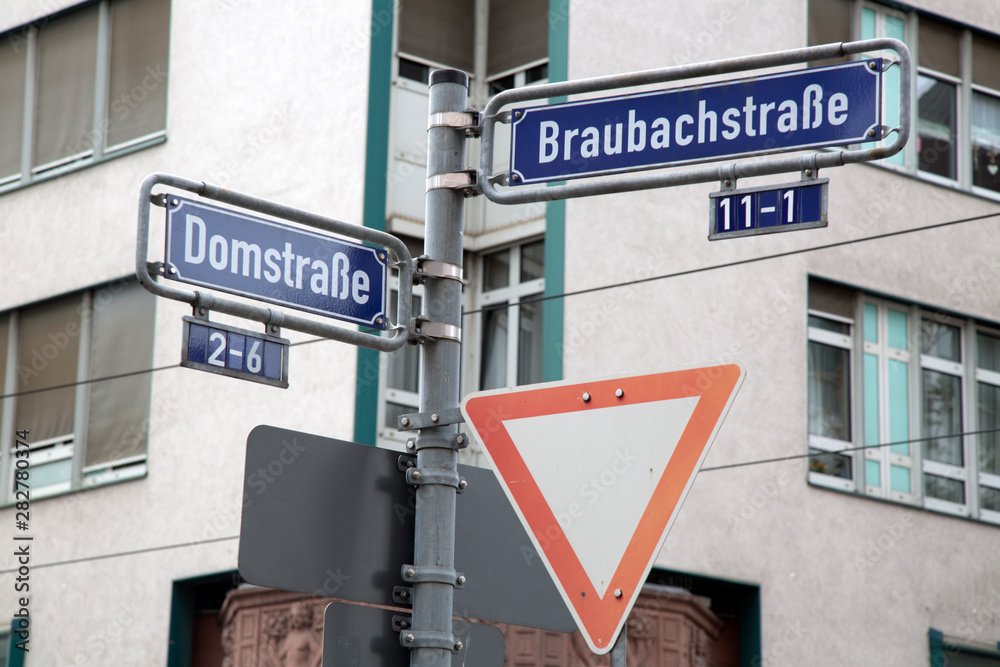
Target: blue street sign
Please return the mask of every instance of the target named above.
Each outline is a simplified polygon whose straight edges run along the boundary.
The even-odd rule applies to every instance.
[[[685,88],[518,109],[513,110],[509,185],[519,185],[827,146],[881,140],[881,58]]]
[[[165,277],[172,279],[295,308],[379,329],[386,328],[387,251],[331,237],[170,194],[167,198],[167,232]]]
[[[286,388],[288,387],[288,360],[289,340],[246,330],[231,326],[185,316],[183,320],[182,359],[180,365],[214,373]]]
[[[821,227],[826,227],[828,223],[828,178],[803,181],[776,186],[772,185],[722,191],[710,193],[710,213],[709,240],[755,235]]]

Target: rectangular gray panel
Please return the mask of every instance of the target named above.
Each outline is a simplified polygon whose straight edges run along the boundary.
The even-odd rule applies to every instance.
[[[404,585],[400,573],[401,565],[413,563],[415,488],[408,486],[397,466],[398,452],[261,425],[248,436],[243,509],[239,554],[239,571],[247,582],[269,587],[374,604],[392,605],[392,587]],[[577,629],[556,588],[493,474],[488,470],[459,465],[459,473],[469,485],[458,497],[456,533],[456,569],[466,575],[468,582],[454,593],[454,614],[465,617],[565,632]]]

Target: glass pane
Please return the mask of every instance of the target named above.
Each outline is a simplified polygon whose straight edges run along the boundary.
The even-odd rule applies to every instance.
[[[956,179],[955,145],[956,141],[956,87],[952,84],[940,81],[920,74],[917,83],[918,104],[917,143],[920,170],[951,179]]]
[[[16,428],[29,430],[32,440],[36,442],[73,433],[77,373],[79,350],[81,296],[76,295],[21,310],[18,361],[18,395],[15,422]]]
[[[959,48],[960,30],[950,25],[929,19],[925,15],[920,18],[918,33],[919,33],[919,67],[926,67],[951,76],[960,77]]]
[[[544,278],[544,241],[538,241],[521,246],[521,257],[520,282],[524,282]]]
[[[980,487],[980,505],[982,509],[1000,512],[1000,490],[988,487]]]
[[[164,130],[166,126],[166,102],[168,62],[168,45],[170,0],[116,0],[112,5],[112,17],[108,109],[108,125],[106,145],[110,147],[124,143]]]
[[[874,10],[866,7],[862,11],[862,16],[861,39],[864,40],[874,39],[876,37],[875,30],[875,25],[876,15]],[[845,2],[844,4],[849,4]]]
[[[6,395],[5,384],[7,361],[7,352],[9,336],[9,315],[3,313],[0,317],[0,396]],[[2,421],[4,399],[0,398],[0,429],[6,428]]]
[[[395,430],[398,426],[398,419],[401,415],[414,413],[418,411],[418,407],[391,402],[387,402],[385,410],[385,427]]]
[[[480,389],[484,390],[507,386],[507,341],[508,317],[506,303],[500,307],[492,308],[483,313],[483,332],[480,381]]]
[[[939,323],[928,319],[922,319],[921,349],[924,354],[956,362],[961,362],[960,331],[958,327]]]
[[[957,435],[962,432],[961,397],[961,378],[930,370],[923,369],[923,437]],[[928,440],[924,443],[926,459],[957,466],[964,466],[964,460],[961,435]]]
[[[851,41],[851,17],[852,3],[848,0],[808,0],[808,42],[809,46],[840,42],[846,42]]]
[[[878,356],[871,354],[864,354],[864,426],[865,436],[864,445],[873,446],[881,444],[880,429],[879,369]]]
[[[982,333],[977,333],[977,367],[996,372],[1000,372],[1000,338]]]
[[[1000,429],[1000,387],[983,383],[978,383],[978,421],[977,428],[981,431],[992,431],[978,434],[979,450],[979,470],[983,472],[1000,475],[1000,432],[992,429]]]
[[[845,335],[850,335],[850,325],[846,323],[836,321],[812,315],[808,315],[808,326]]]
[[[509,250],[504,250],[499,252],[484,256],[484,275],[483,290],[488,291],[507,287],[510,283],[510,261]]]
[[[420,346],[405,345],[391,353],[385,353],[387,378],[386,383],[389,388],[418,393]],[[395,289],[390,294],[390,307],[389,312],[393,313],[397,312],[398,302],[398,293]],[[413,313],[419,313],[421,308],[421,296],[413,295],[412,300]]]
[[[890,448],[892,452],[908,456],[910,452],[909,441],[909,398],[908,394],[909,384],[908,364],[894,359],[888,359],[888,365],[889,439],[892,444]]]
[[[498,74],[547,57],[548,53],[548,18],[549,0],[490,0],[489,7],[487,70],[489,75]]]
[[[910,469],[900,466],[890,465],[890,480],[892,490],[908,494],[911,492]]]
[[[1000,59],[1000,42],[993,38],[975,33],[972,40],[972,77],[973,83],[988,87],[1000,92],[1000,68],[996,66]]]
[[[864,303],[863,318],[864,340],[867,342],[878,343],[878,327],[877,306],[870,303]]]
[[[543,362],[543,312],[544,302],[529,303],[520,304],[519,324],[518,369],[518,385],[542,382]]]
[[[27,42],[15,41],[13,36],[8,48],[0,48],[0,179],[20,173],[23,121]]]
[[[40,489],[46,486],[62,483],[69,481],[72,473],[72,458],[67,458],[58,461],[42,464],[35,466],[31,466],[30,471],[31,487]]]
[[[865,481],[867,486],[880,487],[881,483],[880,475],[881,469],[879,461],[869,459],[865,459]]]
[[[907,329],[907,316],[905,312],[890,308],[888,311],[888,346],[902,350],[908,350]]]
[[[972,100],[972,124],[971,129],[973,185],[1000,192],[1000,99],[973,91]]]
[[[399,21],[399,50],[403,53],[468,72],[474,70],[475,3],[467,0],[411,0],[398,3]]]
[[[849,351],[815,342],[810,342],[808,351],[809,367],[808,392],[809,418],[809,433],[826,437],[850,441]]]
[[[94,128],[93,121],[98,20],[98,5],[93,5],[53,21],[39,28],[39,49],[34,166],[46,165],[93,150]]]
[[[924,473],[924,479],[925,495],[929,497],[961,504],[965,504],[965,486],[963,482],[935,475]]]
[[[809,468],[810,472],[815,472],[845,479],[853,479],[852,460],[850,456],[830,453],[826,453],[821,450],[810,448]]]
[[[147,369],[152,367],[155,297],[132,280],[124,285],[116,283],[94,291],[90,365],[91,378],[102,378]],[[146,450],[150,410],[151,376],[146,373],[111,380],[91,383],[90,390],[87,445],[85,467],[145,454]]]

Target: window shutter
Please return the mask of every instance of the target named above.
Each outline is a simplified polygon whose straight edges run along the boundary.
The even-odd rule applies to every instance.
[[[474,2],[467,0],[411,0],[399,4],[400,14],[399,49],[401,53],[469,72],[474,69]]]

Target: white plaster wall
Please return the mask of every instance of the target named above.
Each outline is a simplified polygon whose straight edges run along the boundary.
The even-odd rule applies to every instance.
[[[167,143],[0,197],[0,311],[133,273],[139,184],[148,173],[160,171],[207,181],[360,225],[362,216],[370,23],[370,3],[308,1],[288,5],[255,0],[172,1]],[[291,347],[289,367],[290,388],[284,390],[180,368],[153,372],[147,476],[142,479],[33,503],[32,638],[29,661],[31,665],[165,664],[172,580],[236,569],[246,438],[252,427],[265,424],[352,440],[357,348],[328,340]],[[181,317],[191,312],[185,305],[160,298],[156,313],[154,367],[176,365],[181,356]],[[38,2],[0,3],[0,30],[35,18]],[[0,605],[10,613],[14,602],[12,575],[0,575]],[[15,566],[10,548],[0,558],[0,570]],[[0,524],[13,525],[13,509],[0,510]],[[162,245],[153,244],[150,259],[162,259]],[[294,343],[310,337],[283,331]],[[162,228],[162,210],[153,215]]]
[[[568,379],[736,358],[746,366],[746,378],[705,464],[706,468],[769,458],[802,456],[806,454],[806,276],[819,275],[939,308],[1000,322],[995,285],[998,263],[996,219],[707,271],[702,268],[999,211],[1000,204],[865,164],[822,171],[830,180],[830,225],[826,229],[714,242],[707,241],[709,193],[720,189],[716,183],[568,201],[566,219],[566,291],[572,291],[678,272],[694,273],[565,299],[564,376]],[[1000,635],[1000,618],[994,611],[1000,596],[1000,578],[991,556],[1000,546],[1000,528],[808,486],[805,458],[701,472],[656,563],[663,567],[760,585],[764,665],[928,664],[927,631],[931,626],[960,639],[994,643]],[[572,3],[569,78],[617,73],[805,46],[806,2],[796,0],[756,3],[720,0],[666,3]],[[921,7],[998,31],[994,2],[922,2]],[[981,269],[989,278],[986,283],[971,280]],[[768,181],[798,180],[796,173]]]

